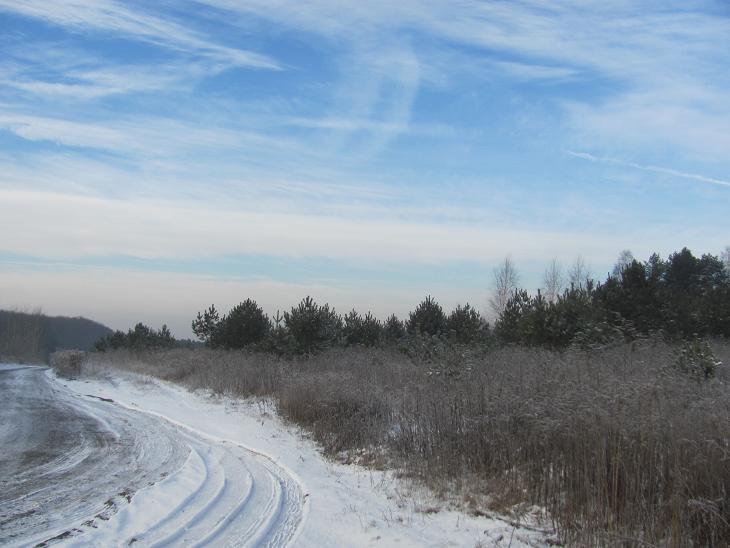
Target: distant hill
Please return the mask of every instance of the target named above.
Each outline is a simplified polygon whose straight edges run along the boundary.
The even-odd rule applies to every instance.
[[[95,321],[81,317],[44,317],[45,328],[47,344],[50,351],[69,349],[90,350],[99,339],[112,333],[111,329],[104,325]]]
[[[71,349],[89,350],[93,348],[94,343],[102,337],[112,333],[111,329],[97,322],[81,317],[51,317],[40,314],[0,310],[0,359],[7,361],[45,362],[51,353],[58,350]]]

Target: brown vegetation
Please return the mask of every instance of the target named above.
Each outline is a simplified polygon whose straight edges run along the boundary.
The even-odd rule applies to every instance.
[[[337,349],[314,356],[283,360],[267,354],[181,349],[133,354],[121,351],[92,356],[90,365],[104,363],[184,384],[191,389],[204,388],[236,397],[261,396],[273,399],[281,415],[310,433],[328,455],[343,458],[364,455],[395,468],[477,511],[489,508],[504,511],[521,502],[539,506],[553,522],[562,540],[571,545],[616,545],[725,546],[730,540],[730,389],[726,367],[719,367],[714,378],[701,379],[676,366],[680,349],[658,340],[611,346],[600,350],[555,352],[538,349],[509,348],[480,350],[452,348],[417,363],[398,351],[356,348]],[[717,342],[713,348],[716,357],[728,364],[730,345]]]
[[[49,359],[49,363],[59,376],[70,379],[77,378],[82,374],[82,367],[87,356],[87,352],[76,350],[63,350],[52,353]]]

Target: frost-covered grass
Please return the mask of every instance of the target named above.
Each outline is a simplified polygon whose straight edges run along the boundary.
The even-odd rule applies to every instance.
[[[325,453],[341,460],[354,460],[376,467],[389,467],[421,482],[448,501],[476,513],[490,510],[517,513],[537,508],[545,510],[566,543],[585,545],[623,544],[721,546],[730,543],[730,388],[726,366],[721,366],[715,379],[698,381],[674,367],[678,349],[658,340],[596,350],[558,353],[535,349],[509,348],[480,351],[456,350],[428,364],[418,364],[399,352],[385,350],[339,349],[308,358],[285,360],[264,354],[182,349],[162,352],[94,354],[86,368],[102,363],[171,380],[192,389],[203,388],[234,397],[263,396],[273,400],[281,416],[309,432]],[[730,345],[715,343],[715,356],[730,364]]]

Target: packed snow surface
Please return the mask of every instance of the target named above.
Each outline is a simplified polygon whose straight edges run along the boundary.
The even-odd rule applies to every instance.
[[[26,367],[0,369],[0,387],[5,403],[0,439],[1,452],[0,471],[0,544],[22,546],[62,541],[67,544],[106,546],[112,545],[159,546],[190,545],[285,546],[293,542],[304,514],[304,494],[297,480],[269,459],[230,442],[214,442],[185,427],[152,414],[135,411],[109,398],[71,390],[57,382],[41,368]]]
[[[3,398],[0,427],[0,545],[23,546],[45,543],[66,546],[420,546],[544,546],[543,534],[502,521],[439,508],[428,494],[394,479],[392,474],[328,462],[318,452],[316,446],[299,432],[281,423],[266,401],[242,401],[189,392],[177,386],[154,379],[116,371],[93,380],[62,380],[46,369],[23,366],[0,366],[0,392]]]

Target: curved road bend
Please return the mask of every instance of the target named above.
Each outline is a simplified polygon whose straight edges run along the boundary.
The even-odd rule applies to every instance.
[[[140,546],[189,545],[284,546],[292,543],[303,518],[304,495],[298,483],[269,459],[233,444],[213,442],[163,419],[123,407],[115,402],[73,393],[54,380],[43,367],[0,365],[0,545],[22,546],[42,544],[82,544],[88,541]],[[143,505],[151,489],[157,489],[155,500],[165,499],[165,505],[153,504],[158,510],[141,523],[133,512],[125,519],[114,519],[127,511],[134,496]],[[187,492],[165,488],[165,484],[189,485]]]

